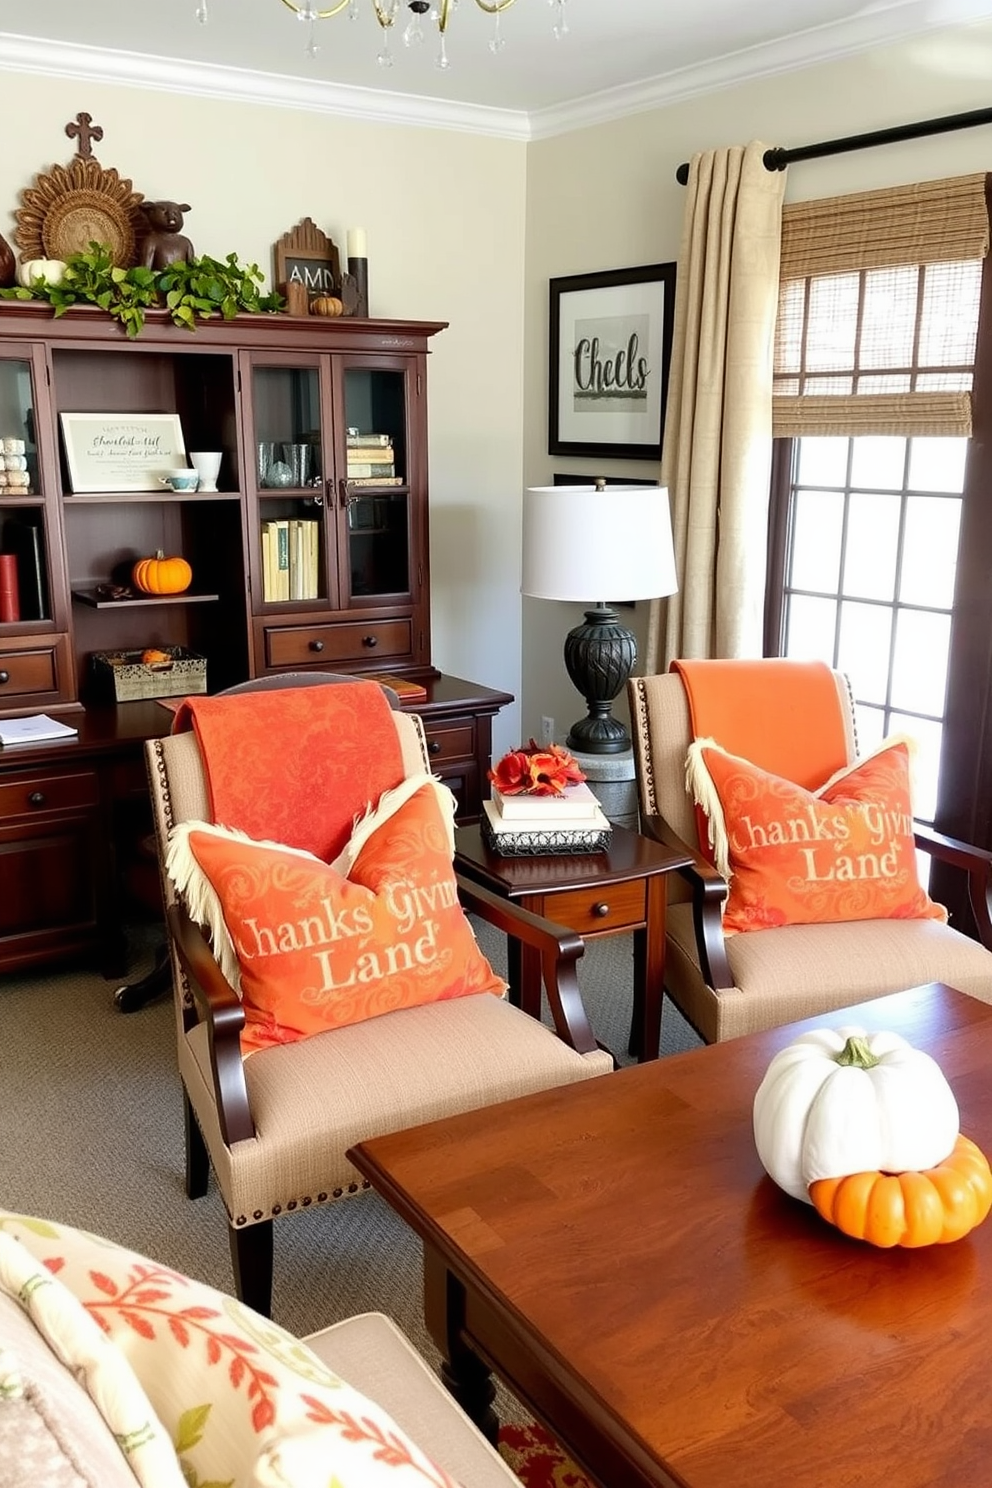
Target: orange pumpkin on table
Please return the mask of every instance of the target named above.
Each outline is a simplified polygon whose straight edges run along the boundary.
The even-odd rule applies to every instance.
[[[167,556],[159,549],[154,556],[141,559],[135,563],[132,572],[132,581],[136,588],[147,594],[160,595],[181,594],[188,588],[192,580],[192,571],[188,562],[180,556]]]

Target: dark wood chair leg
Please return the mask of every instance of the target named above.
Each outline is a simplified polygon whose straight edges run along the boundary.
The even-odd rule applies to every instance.
[[[209,1158],[207,1149],[189,1099],[184,1089],[183,1095],[186,1173],[186,1192],[189,1199],[197,1199],[203,1197],[207,1192],[209,1177]]]
[[[236,1294],[241,1301],[265,1317],[270,1317],[273,1270],[273,1221],[269,1220],[241,1227],[230,1226],[229,1235]]]

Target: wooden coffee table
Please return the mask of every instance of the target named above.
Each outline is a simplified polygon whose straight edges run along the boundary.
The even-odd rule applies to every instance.
[[[454,1392],[492,1435],[491,1367],[604,1488],[754,1488],[838,1488],[884,1484],[907,1488],[987,1488],[992,1479],[992,1407],[989,1402],[988,1338],[992,1327],[992,1218],[954,1245],[884,1252],[846,1238],[764,1177],[752,1143],[751,1099],[771,1056],[802,1028],[831,1024],[893,1029],[937,1057],[959,1101],[962,1131],[992,1152],[992,1008],[937,984],[798,1024],[692,1052],[359,1144],[352,1161],[425,1242],[425,1314]]]

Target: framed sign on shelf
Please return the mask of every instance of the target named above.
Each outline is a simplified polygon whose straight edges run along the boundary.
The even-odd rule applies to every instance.
[[[72,494],[155,491],[162,492],[166,472],[187,465],[180,418],[178,414],[154,414],[60,413],[60,421]]]
[[[584,457],[660,459],[673,323],[676,264],[666,263],[552,279],[550,283],[549,394],[549,453]]]

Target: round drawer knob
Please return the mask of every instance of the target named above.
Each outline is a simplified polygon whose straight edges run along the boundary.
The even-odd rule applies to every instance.
[[[362,645],[369,648],[374,648],[378,643],[378,636],[370,635],[363,638]]]
[[[606,917],[610,911],[610,907],[608,903],[604,901],[595,902],[591,907],[591,912],[593,916],[601,918]]]
[[[45,794],[41,791],[33,791],[28,796],[28,804],[33,807],[42,807],[45,803]]]
[[[313,640],[309,642],[309,649],[316,653],[323,652],[325,643],[320,640]]]
[[[430,739],[428,743],[428,752],[432,755],[436,755],[441,752],[441,742],[436,739]]]
[[[0,685],[5,684],[10,681],[10,675],[9,671],[4,669],[5,670],[0,670]]]

